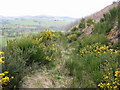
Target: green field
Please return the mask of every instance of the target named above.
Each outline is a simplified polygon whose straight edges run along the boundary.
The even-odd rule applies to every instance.
[[[40,25],[40,26],[48,28],[54,26],[52,27],[57,26],[64,26],[71,23],[71,21],[67,21],[57,20],[59,21],[54,20],[42,19],[26,19],[24,20],[16,20],[9,22],[10,24],[14,25],[18,24],[16,25]]]

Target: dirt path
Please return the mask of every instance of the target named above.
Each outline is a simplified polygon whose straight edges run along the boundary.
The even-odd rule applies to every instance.
[[[64,72],[68,71],[67,72],[69,71],[65,70],[64,65],[66,59],[69,59],[69,56],[70,50],[65,50],[63,46],[61,45],[60,44],[61,54],[62,52],[61,58],[57,58],[59,59],[57,63],[57,65],[53,70],[49,70],[45,69],[41,71],[38,71],[33,74],[29,75],[25,77],[24,76],[23,82],[21,86],[23,88],[64,88],[69,87],[73,78],[69,76],[64,73]]]

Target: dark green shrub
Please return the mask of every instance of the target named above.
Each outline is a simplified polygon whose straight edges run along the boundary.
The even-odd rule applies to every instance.
[[[120,28],[120,6],[118,6],[118,19],[117,17],[118,21],[117,20],[118,23],[118,28]]]
[[[105,22],[105,18],[101,18],[100,20],[101,24],[103,22]]]
[[[118,8],[115,7],[111,9],[110,8],[109,12],[111,16],[110,19],[112,22],[115,22],[118,17]]]
[[[26,37],[24,37],[19,39],[11,40],[7,41],[7,46],[9,49],[18,48],[19,48],[24,51],[29,48],[32,48],[33,46],[34,45],[32,41],[34,39],[30,36]]]
[[[103,13],[103,17],[100,21],[104,22],[105,24],[114,26],[116,23],[118,19],[118,9],[119,8],[115,7],[111,9],[110,9],[108,13],[104,14]]]
[[[77,27],[73,27],[71,31],[73,32],[78,30],[78,28]]]
[[[84,29],[85,27],[85,21],[82,21],[80,22],[78,27],[81,29]]]
[[[105,34],[109,32],[111,32],[109,31],[113,28],[112,25],[109,25],[105,23],[101,22],[97,23],[94,25],[93,31],[94,33]]]
[[[87,26],[93,25],[91,24],[94,24],[94,20],[90,18],[89,18],[86,20]]]
[[[103,14],[103,16],[105,20],[105,21],[109,21],[110,17],[111,17],[110,13],[105,13],[107,14]]]
[[[23,54],[22,50],[21,50],[17,48],[16,49],[12,51],[8,49],[4,49],[5,55],[5,62],[2,67],[2,70],[5,71],[9,71],[9,76],[11,77],[12,76],[15,78],[12,80],[11,81],[6,87],[12,88],[16,86],[17,88],[19,85],[19,83],[26,74],[27,73],[26,70],[25,65],[26,67],[26,60],[23,56]]]

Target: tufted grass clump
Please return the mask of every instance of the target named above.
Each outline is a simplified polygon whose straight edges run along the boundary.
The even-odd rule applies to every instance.
[[[87,45],[91,45],[96,43],[107,44],[108,44],[108,41],[107,37],[103,34],[93,34],[90,36],[86,36],[81,39],[81,43],[82,47],[83,47]]]

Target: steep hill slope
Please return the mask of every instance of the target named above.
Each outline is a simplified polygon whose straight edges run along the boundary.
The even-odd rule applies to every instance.
[[[81,32],[83,34],[80,37],[87,35],[87,36],[95,32],[96,28],[98,30],[99,28],[99,32],[105,29],[106,31],[107,29],[106,33],[106,36],[108,36],[108,39],[113,43],[115,43],[117,39],[118,42],[118,36],[120,32],[119,33],[118,24],[118,18],[119,20],[118,15],[119,17],[118,13],[119,15],[118,11],[119,7],[118,9],[118,4],[120,4],[120,1],[117,2],[114,2],[110,5],[109,5],[103,9],[91,15],[81,19],[80,22],[75,23],[72,27],[72,24],[71,27],[68,31],[68,32],[73,33]]]
[[[97,23],[103,16],[103,14],[107,13],[109,10],[113,8],[118,6],[118,2],[113,2],[112,4],[107,6],[103,9],[89,16],[85,17],[86,19],[91,18],[95,20]]]

